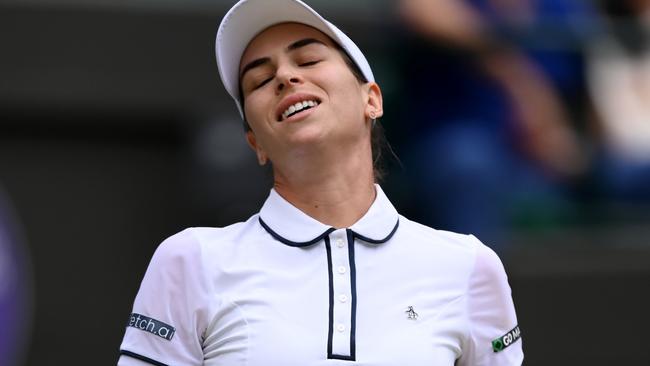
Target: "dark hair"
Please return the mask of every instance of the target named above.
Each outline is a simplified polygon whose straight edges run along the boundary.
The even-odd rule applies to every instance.
[[[372,121],[371,132],[371,146],[374,178],[376,182],[381,182],[385,176],[386,172],[383,163],[383,152],[387,149],[388,144],[383,127],[380,123],[376,123],[376,121]],[[359,82],[364,84],[368,82],[368,81],[357,64],[352,59],[349,55],[338,43],[334,42],[336,48],[339,52],[352,73]]]
[[[382,181],[386,173],[383,164],[383,153],[386,149],[388,145],[384,130],[380,123],[376,123],[373,120],[372,124],[371,135],[371,146],[374,178],[376,182]],[[352,73],[359,82],[364,84],[368,82],[368,81],[359,67],[342,47],[336,42],[332,41],[337,50]],[[244,111],[244,103],[243,92],[240,86],[239,91],[239,98],[242,111],[244,132],[252,131],[248,123]]]

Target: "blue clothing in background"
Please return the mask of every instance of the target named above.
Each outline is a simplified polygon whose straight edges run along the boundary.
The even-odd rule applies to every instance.
[[[445,46],[416,35],[407,41],[403,80],[404,98],[400,116],[403,127],[401,142],[404,146],[400,149],[413,187],[412,193],[418,219],[431,226],[477,235],[494,248],[499,250],[518,211],[539,203],[545,211],[562,210],[567,204],[566,188],[549,177],[524,155],[520,146],[518,121],[510,101],[501,86],[485,74],[473,53]],[[584,86],[582,54],[575,43],[579,43],[585,29],[573,27],[575,22],[587,24],[593,13],[585,2],[564,0],[535,0],[533,25],[523,30],[508,24],[503,16],[490,7],[487,0],[471,0],[467,3],[478,9],[497,37],[528,58],[545,76],[569,105],[578,100],[582,101]]]

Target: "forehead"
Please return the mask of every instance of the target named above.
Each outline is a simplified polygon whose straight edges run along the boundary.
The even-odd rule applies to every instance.
[[[287,46],[296,41],[308,38],[316,39],[330,46],[334,46],[333,41],[326,35],[320,31],[312,27],[298,23],[281,23],[267,28],[252,39],[245,50],[240,61],[240,68],[248,62],[263,57],[269,57],[276,52],[285,50]]]

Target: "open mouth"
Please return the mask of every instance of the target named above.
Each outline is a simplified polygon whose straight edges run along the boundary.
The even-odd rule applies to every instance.
[[[319,105],[320,101],[315,99],[311,100],[307,100],[296,103],[290,106],[278,117],[278,121],[283,121],[288,118],[299,113],[313,108]]]

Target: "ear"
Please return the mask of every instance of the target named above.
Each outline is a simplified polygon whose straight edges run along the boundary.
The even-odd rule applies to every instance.
[[[257,156],[258,162],[260,166],[264,166],[267,162],[268,158],[267,158],[266,154],[258,143],[257,143],[255,135],[253,131],[251,130],[250,130],[246,132],[246,139],[248,144],[255,152]]]
[[[382,94],[380,88],[377,83],[373,82],[366,83],[367,93],[367,99],[365,112],[365,116],[370,119],[375,119],[381,117],[383,114],[383,103]]]

